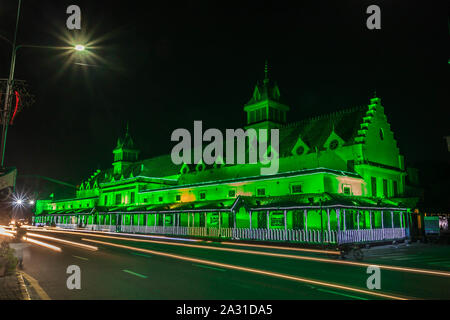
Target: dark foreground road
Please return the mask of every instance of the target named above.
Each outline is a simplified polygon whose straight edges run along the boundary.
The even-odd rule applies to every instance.
[[[34,238],[61,248],[61,253],[33,244],[25,250],[23,272],[32,280],[28,281],[32,298],[69,299],[273,299],[387,299],[397,298],[450,299],[450,259],[448,248],[435,249],[424,253],[420,250],[413,253],[398,251],[396,256],[391,258],[385,253],[369,255],[364,264],[398,266],[402,269],[392,270],[381,269],[381,290],[369,290],[366,285],[368,274],[366,265],[342,264],[341,260],[326,254],[267,248],[253,247],[202,241],[195,242],[160,238],[135,238],[128,236],[119,237],[114,234],[74,233],[28,230],[32,233],[97,246],[96,252],[46,238]],[[66,283],[68,277],[67,268],[72,265],[79,266],[81,271],[81,289],[68,290]],[[427,274],[425,270],[442,270],[442,274]],[[402,268],[412,268],[421,270],[407,270]],[[133,239],[141,239],[145,241],[133,241]]]

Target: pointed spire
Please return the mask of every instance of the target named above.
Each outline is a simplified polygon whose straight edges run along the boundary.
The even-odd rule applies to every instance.
[[[265,73],[264,80],[264,84],[267,84],[269,82],[268,71],[268,61],[266,58],[265,62],[264,75]]]

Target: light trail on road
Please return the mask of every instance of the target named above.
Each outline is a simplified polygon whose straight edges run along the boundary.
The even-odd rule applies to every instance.
[[[288,247],[280,247],[268,245],[259,245],[255,244],[239,243],[225,242],[221,242],[221,244],[231,245],[238,246],[245,246],[250,247],[276,249],[283,250],[296,251],[303,252],[322,253],[326,254],[341,255],[340,251],[325,250],[317,249],[298,248]]]
[[[70,241],[58,238],[52,237],[47,236],[34,233],[27,233],[27,235],[35,237],[42,238],[55,241],[74,246],[82,248],[93,251],[97,251],[98,249],[98,247],[93,246],[81,243]]]
[[[349,291],[356,292],[372,296],[397,300],[408,300],[409,298],[376,292],[332,283],[295,276],[273,272],[251,268],[228,264],[221,263],[208,260],[188,257],[180,255],[172,254],[146,249],[111,243],[92,239],[83,238],[82,240],[119,248],[131,250],[158,255],[175,259],[204,264],[219,267],[236,270],[274,277],[282,279],[295,281],[305,283],[318,285],[326,287]]]
[[[171,237],[163,236],[151,235],[139,234],[139,235],[128,233],[121,233],[119,234],[135,237],[155,238],[160,239],[175,240],[182,241],[197,242],[201,242],[202,240],[197,239],[183,238]],[[117,232],[104,231],[88,230],[78,230],[75,232],[78,232],[88,234],[94,233],[101,234],[117,234]],[[63,232],[67,229],[58,228],[60,227],[54,227],[56,228],[51,228],[39,229],[35,228],[31,230],[34,231],[55,231],[55,232],[59,231]]]
[[[83,233],[71,231],[62,231],[48,230],[48,232],[56,232],[72,234],[85,236],[90,235],[88,236],[110,239],[140,242],[154,243],[166,245],[188,247],[192,247],[201,249],[241,253],[276,257],[309,261],[328,263],[361,267],[368,267],[374,265],[366,263],[349,261],[335,260],[325,258],[321,258],[286,254],[266,252],[227,248],[197,245],[181,243],[173,243],[154,240],[141,239],[112,236],[97,234]],[[377,264],[375,265],[381,269],[402,272],[406,272],[424,274],[435,276],[439,276],[450,277],[450,272],[428,269],[424,269]]]
[[[25,235],[22,239],[28,242],[33,243],[40,246],[45,247],[52,250],[59,252],[63,251],[62,250],[61,248],[41,241],[26,237]]]

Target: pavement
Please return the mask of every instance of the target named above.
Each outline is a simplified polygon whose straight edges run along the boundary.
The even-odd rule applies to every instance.
[[[20,272],[14,272],[13,274],[7,275],[3,277],[0,277],[0,300],[23,300],[28,299],[25,286],[22,278]]]
[[[450,246],[410,245],[387,246],[364,249],[364,261],[342,260],[331,254],[303,251],[297,251],[293,248],[206,241],[192,241],[167,237],[136,237],[129,235],[65,231],[59,232],[37,229],[29,232],[54,239],[32,237],[50,245],[58,247],[62,251],[56,251],[40,245],[33,245],[24,250],[24,263],[23,276],[31,299],[85,300],[92,299],[154,299],[207,300],[211,299],[262,300],[335,300],[369,300],[405,298],[410,299],[450,299]],[[366,268],[370,265],[381,266],[381,290],[369,290],[366,285],[369,275]],[[69,289],[68,283],[72,274],[71,266],[80,267],[80,288]],[[67,242],[95,246],[99,249],[94,251]]]

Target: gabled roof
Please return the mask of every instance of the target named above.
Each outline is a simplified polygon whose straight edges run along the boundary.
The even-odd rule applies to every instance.
[[[310,152],[314,152],[316,147],[320,150],[332,132],[333,131],[345,141],[346,145],[355,143],[354,139],[358,134],[358,130],[362,129],[359,124],[363,123],[363,118],[366,114],[368,107],[363,106],[341,111],[335,113],[317,117],[285,125],[280,130],[280,156],[289,156],[299,137],[301,137],[302,141],[310,148]]]

